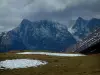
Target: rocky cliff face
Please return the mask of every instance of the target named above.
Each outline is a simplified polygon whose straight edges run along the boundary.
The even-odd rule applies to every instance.
[[[90,20],[86,20],[80,17],[76,20],[76,23],[72,26],[71,31],[73,31],[72,34],[77,40],[78,41],[79,41],[86,37],[90,34],[95,30],[98,28],[100,28],[100,19],[98,19],[94,18]]]
[[[33,22],[30,21],[26,19],[24,19],[19,26],[12,30],[6,33],[5,34],[1,40],[2,41],[1,45],[7,46],[3,49],[1,50],[21,50],[25,49],[34,50],[48,50],[61,51],[73,44],[77,42],[76,41],[67,29],[67,27],[59,23],[51,21],[44,20]]]

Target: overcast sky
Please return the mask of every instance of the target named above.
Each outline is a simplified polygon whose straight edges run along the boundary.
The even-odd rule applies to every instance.
[[[21,21],[25,18],[26,19],[28,19],[32,21],[46,19],[51,20],[58,21],[62,23],[67,24],[67,21],[76,19],[80,16],[86,19],[89,19],[93,17],[100,18],[100,0],[0,0],[0,32],[5,31],[11,30],[13,28],[19,25]]]

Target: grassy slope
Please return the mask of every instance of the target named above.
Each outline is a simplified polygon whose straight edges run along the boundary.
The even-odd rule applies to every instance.
[[[100,55],[96,55],[83,57],[55,57],[51,56],[39,55],[18,55],[11,53],[6,53],[4,54],[0,54],[0,61],[3,60],[7,59],[26,58],[35,59],[44,60],[49,62],[49,64],[42,66],[40,66],[36,68],[30,68],[22,69],[6,70],[0,70],[0,75],[100,75]]]

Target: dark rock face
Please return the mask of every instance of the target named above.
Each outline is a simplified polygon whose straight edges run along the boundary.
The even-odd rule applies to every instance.
[[[79,18],[76,22],[77,23],[73,26],[77,26],[75,27],[77,28],[73,27],[73,29],[77,29],[75,30],[77,31],[73,33],[73,35],[78,37],[83,40],[80,41],[76,44],[67,49],[66,52],[79,52],[85,54],[91,54],[100,53],[100,49],[99,51],[100,47],[100,19],[93,18],[85,23],[85,21],[83,24],[84,19],[82,22],[82,18]],[[84,30],[82,34],[83,34],[83,35],[88,33],[89,34],[82,37],[84,38],[80,37],[81,36],[77,33],[81,33],[80,32],[82,28],[83,28],[85,31]],[[86,30],[87,30],[89,31],[85,32]],[[81,21],[78,20],[80,19]],[[79,26],[78,24],[79,22]],[[81,26],[82,24],[82,27]]]
[[[98,28],[100,28],[100,19],[92,18],[94,19],[88,20],[84,20],[83,18],[79,17],[76,21],[75,26],[74,24],[72,28],[73,32],[72,34],[75,38],[76,37],[77,40],[80,41],[79,39],[81,39],[81,40],[86,37],[91,33]]]
[[[33,50],[49,50],[60,51],[71,45],[76,43],[76,41],[73,37],[69,32],[67,29],[67,27],[59,23],[51,21],[44,20],[33,22],[30,21],[26,19],[24,19],[18,27],[6,33],[5,34],[1,40],[2,43],[0,44],[6,46],[6,48],[2,49],[3,51],[6,50],[26,50],[24,49]]]
[[[98,29],[97,29],[87,37],[81,41],[67,49],[66,52],[75,52],[80,53],[78,52],[85,54],[93,54],[100,53],[100,28]]]
[[[75,32],[72,34],[80,39],[84,38],[88,33],[89,28],[88,30],[86,23],[87,25],[88,21],[83,19],[80,17],[76,20],[76,23],[75,24],[72,28],[73,31]]]
[[[92,32],[97,29],[100,28],[100,19],[93,18],[88,22],[87,27],[88,29],[89,27],[90,32]]]

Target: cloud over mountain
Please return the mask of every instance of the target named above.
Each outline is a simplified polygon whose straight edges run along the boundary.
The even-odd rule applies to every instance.
[[[0,0],[0,32],[3,31],[9,30],[17,26],[22,20],[22,19],[26,18],[32,20],[32,21],[36,20],[45,19],[58,21],[62,23],[66,24],[66,22],[70,19],[75,19],[80,16],[85,17],[83,18],[88,18],[95,17],[100,18],[100,0],[87,0],[89,1],[85,0]]]

